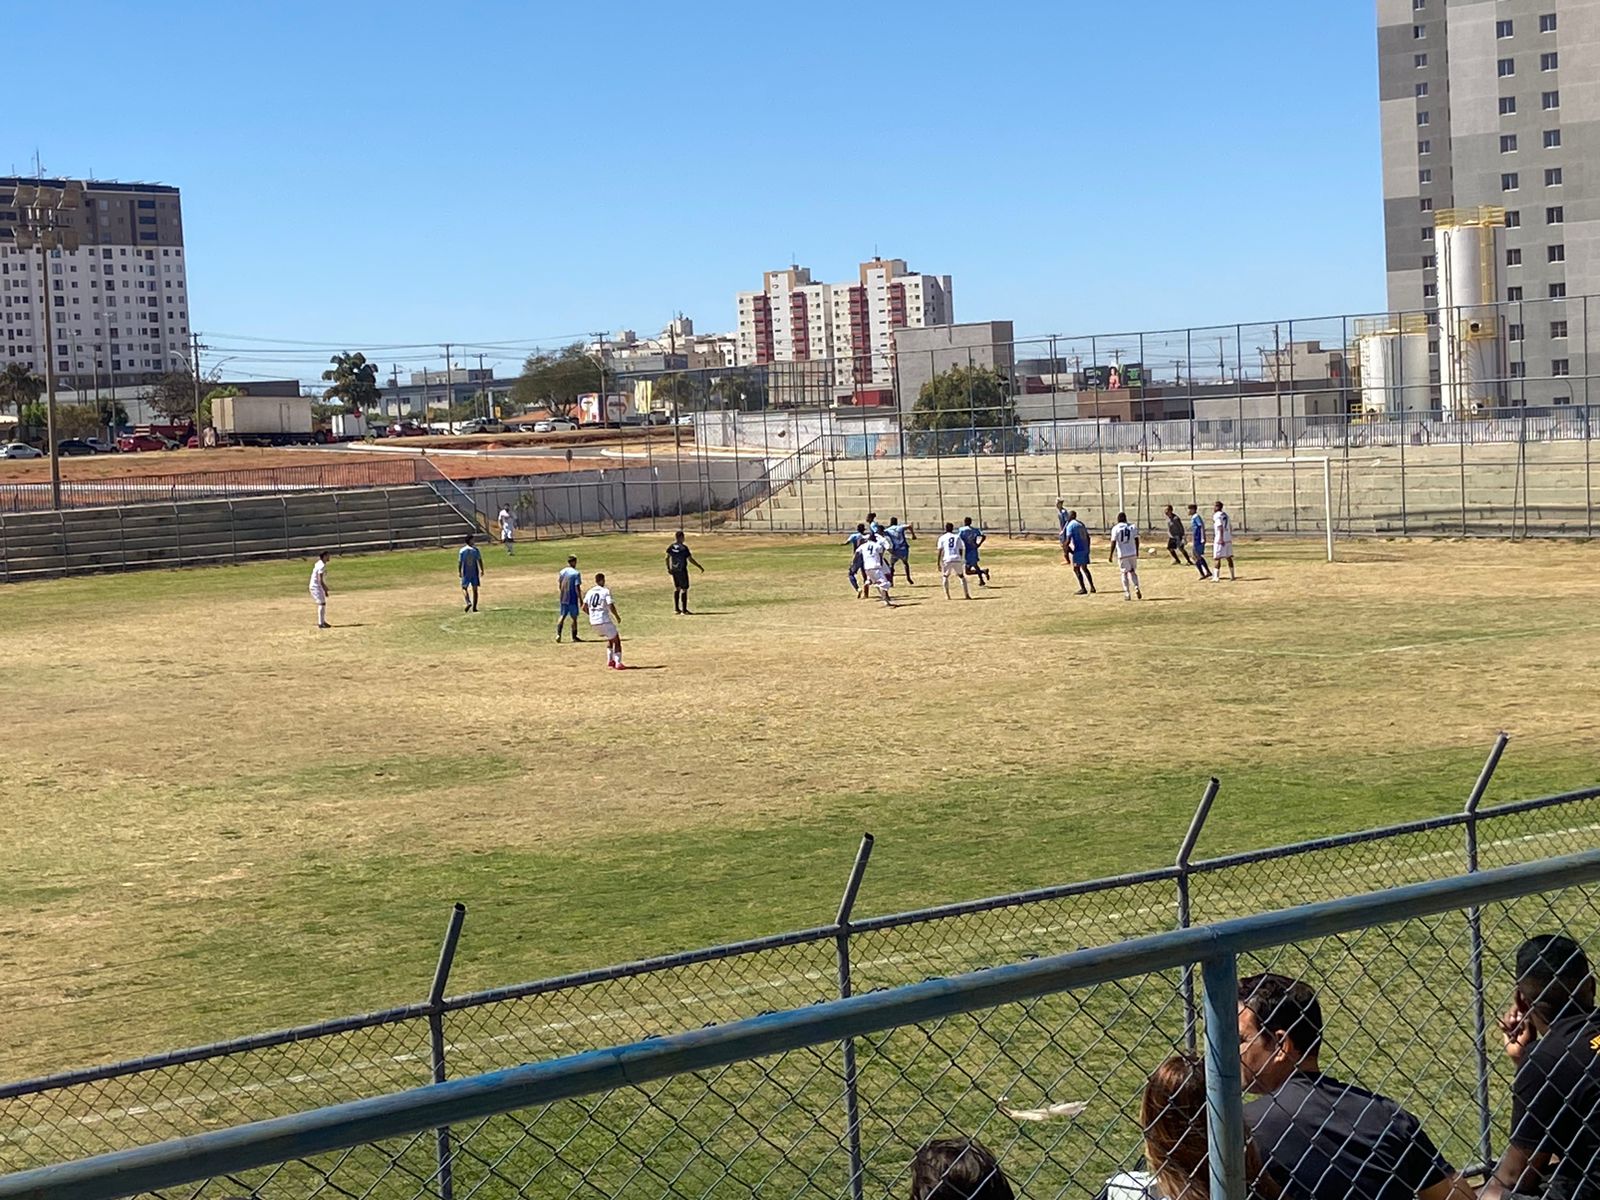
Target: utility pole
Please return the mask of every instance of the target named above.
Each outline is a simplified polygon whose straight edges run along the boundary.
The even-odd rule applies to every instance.
[[[400,410],[400,399],[398,392],[400,385],[399,381],[400,365],[397,363],[393,365],[393,387],[395,391],[395,414],[398,420],[403,415]]]
[[[200,352],[202,348],[197,331],[192,331],[191,336],[192,353],[191,358],[191,367],[193,379],[194,403],[193,423],[197,442],[200,436],[201,426],[201,381]]]
[[[599,373],[599,381],[596,416],[597,422],[603,426],[607,423],[608,417],[606,397],[605,338],[605,331],[599,331],[592,334],[597,340],[597,358]]]
[[[484,386],[484,354],[480,351],[477,355],[479,363],[479,376],[477,394],[484,397],[484,412],[482,416],[493,419],[492,403],[487,390]]]
[[[453,417],[454,402],[453,391],[453,379],[451,367],[451,343],[446,342],[444,346],[446,365],[446,419],[449,432],[455,433],[455,423]]]

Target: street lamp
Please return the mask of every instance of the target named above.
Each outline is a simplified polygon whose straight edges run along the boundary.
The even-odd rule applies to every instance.
[[[54,511],[61,509],[61,488],[58,443],[56,433],[56,387],[48,256],[51,251],[76,251],[81,243],[78,231],[72,227],[70,214],[82,206],[85,185],[79,181],[65,181],[59,186],[50,186],[40,182],[18,184],[11,204],[18,211],[12,239],[19,252],[37,248],[39,252],[41,305],[44,329],[47,431],[51,480],[51,500]]]

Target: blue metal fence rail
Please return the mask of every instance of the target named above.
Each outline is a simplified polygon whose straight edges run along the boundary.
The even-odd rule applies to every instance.
[[[1200,967],[1205,1016],[1204,1055],[1207,1073],[1212,1195],[1227,1200],[1244,1199],[1244,1120],[1238,1042],[1234,1029],[1239,955],[1556,890],[1600,883],[1600,849],[1583,853],[1416,884],[1155,935],[926,982],[432,1085],[2,1177],[0,1200],[104,1200],[172,1187],[528,1108],[802,1049],[1157,972]]]

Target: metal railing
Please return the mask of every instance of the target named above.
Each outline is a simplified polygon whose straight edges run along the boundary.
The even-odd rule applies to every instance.
[[[424,459],[408,457],[385,459],[179,473],[130,474],[111,478],[62,481],[62,507],[68,509],[173,502],[194,499],[234,498],[368,487],[396,486],[430,481],[423,476]],[[48,481],[37,483],[0,483],[0,513],[25,513],[51,510]]]
[[[1446,1155],[1459,1148],[1449,1109],[1473,1104],[1455,1068],[1454,1003],[1468,966],[1457,956],[1461,917],[1482,922],[1502,987],[1518,942],[1529,934],[1564,931],[1591,937],[1600,893],[1600,849],[1486,870],[1078,949],[616,1045],[0,1178],[0,1200],[97,1200],[182,1187],[187,1195],[448,1197],[476,1194],[873,1197],[900,1194],[910,1151],[933,1133],[958,1130],[983,1136],[1028,1195],[1086,1194],[1137,1161],[1143,1137],[1137,1099],[1152,1068],[1180,1045],[1183,1029],[1174,1019],[1184,981],[1198,975],[1211,1195],[1244,1200],[1247,1127],[1236,1010],[1241,975],[1268,968],[1302,977],[1324,996],[1323,1068],[1391,1095],[1427,1126]],[[1295,1166],[1275,1144],[1256,1147],[1272,1168],[1292,1174]],[[1502,1077],[1494,1092],[1502,1129],[1508,1121],[1508,1090]],[[866,1057],[861,1079],[848,1073],[851,1049]],[[844,1078],[829,1066],[843,1047]]]
[[[1430,879],[1462,869],[1479,870],[1591,845],[1600,826],[1600,787],[1487,807],[1480,803],[1505,743],[1498,740],[1462,812],[1210,859],[1193,858],[1218,790],[1208,786],[1170,867],[897,913],[860,918],[853,912],[871,852],[870,838],[860,847],[837,915],[825,925],[458,996],[445,996],[463,914],[454,912],[439,970],[424,1000],[403,1007],[0,1085],[0,1167],[15,1169],[199,1130],[214,1120],[242,1121],[422,1083],[442,1073],[454,1076],[739,1018],[777,1007],[804,1005],[1096,942],[1257,911],[1264,894],[1328,899],[1354,889]],[[1172,1015],[1174,1037],[1192,1042],[1200,1019],[1192,981],[1181,981]],[[1481,975],[1475,992],[1461,998],[1461,1038],[1490,1011]],[[1487,1136],[1492,1111],[1482,1103],[1460,1118],[1465,1139],[1476,1147]]]

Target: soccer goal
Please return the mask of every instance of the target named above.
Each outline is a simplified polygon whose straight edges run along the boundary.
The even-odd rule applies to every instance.
[[[1165,487],[1196,506],[1207,520],[1208,539],[1213,501],[1221,499],[1232,514],[1237,532],[1300,534],[1323,530],[1328,561],[1335,561],[1332,466],[1329,456],[1292,456],[1130,461],[1116,463],[1118,507],[1147,528],[1153,527],[1161,504],[1172,503],[1182,513],[1177,499],[1158,496]],[[1178,473],[1187,478],[1164,478]]]

